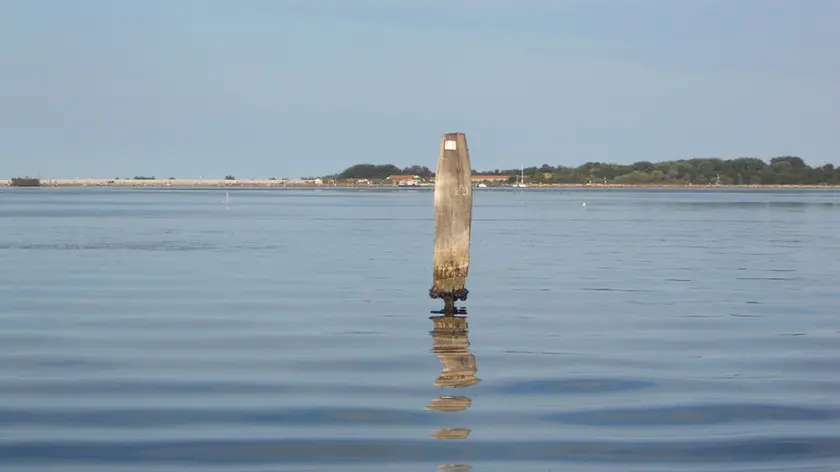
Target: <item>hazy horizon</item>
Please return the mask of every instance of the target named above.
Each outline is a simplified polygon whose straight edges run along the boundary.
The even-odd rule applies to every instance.
[[[840,15],[840,2],[826,0],[797,3],[774,0],[675,2],[634,0],[620,3],[603,1],[406,1],[396,4],[382,0],[339,1],[195,0],[122,3],[100,0],[6,0],[0,10],[0,177],[109,178],[142,175],[184,178],[295,178],[333,174],[357,163],[435,166],[441,133],[465,132],[475,168],[482,171],[544,165],[578,166],[588,161],[624,163],[710,157],[724,158],[799,155],[810,165],[839,164],[840,62],[830,46],[840,43],[840,33],[833,24]]]

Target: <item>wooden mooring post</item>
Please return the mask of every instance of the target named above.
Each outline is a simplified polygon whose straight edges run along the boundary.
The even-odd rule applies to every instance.
[[[431,298],[442,298],[445,303],[443,314],[451,316],[456,313],[454,302],[467,299],[466,279],[468,274],[470,257],[469,253],[472,215],[472,183],[470,159],[465,133],[447,133],[442,136],[435,182],[434,204],[435,218],[435,236],[433,284],[429,294]]]

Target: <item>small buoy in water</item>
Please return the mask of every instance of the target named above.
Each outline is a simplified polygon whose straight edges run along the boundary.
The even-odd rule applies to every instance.
[[[584,206],[585,208],[586,204],[585,201],[584,203],[583,201],[582,206]]]

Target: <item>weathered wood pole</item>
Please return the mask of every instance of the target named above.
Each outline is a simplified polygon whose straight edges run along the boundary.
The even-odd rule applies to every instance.
[[[468,292],[465,285],[468,272],[470,258],[469,253],[472,213],[472,184],[470,158],[465,133],[447,133],[442,136],[435,182],[434,204],[435,216],[435,239],[433,284],[429,294],[431,298],[441,298],[445,300],[444,314],[453,315],[455,311],[454,303],[459,300],[467,300]]]

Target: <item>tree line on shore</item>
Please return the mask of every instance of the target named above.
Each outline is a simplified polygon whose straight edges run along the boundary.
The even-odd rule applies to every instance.
[[[588,162],[577,167],[543,165],[516,169],[481,171],[472,170],[472,174],[509,176],[509,181],[513,182],[520,173],[524,172],[526,181],[533,183],[581,184],[594,183],[629,184],[764,185],[840,185],[840,168],[830,164],[813,167],[806,164],[802,158],[794,156],[773,157],[769,162],[756,158],[746,157],[731,159],[709,158],[699,158],[660,162],[639,161],[632,164],[623,164],[596,162]],[[435,173],[427,167],[415,165],[401,168],[394,165],[356,164],[339,173],[324,178],[343,180],[364,179],[375,180],[385,180],[389,176],[397,174],[415,175],[423,179],[432,179]]]
[[[423,179],[429,179],[434,177],[434,173],[428,167],[416,165],[400,168],[392,164],[379,165],[373,164],[356,164],[335,175],[325,176],[324,178],[343,180],[359,179],[378,180],[384,180],[393,175],[410,175],[417,176]]]

